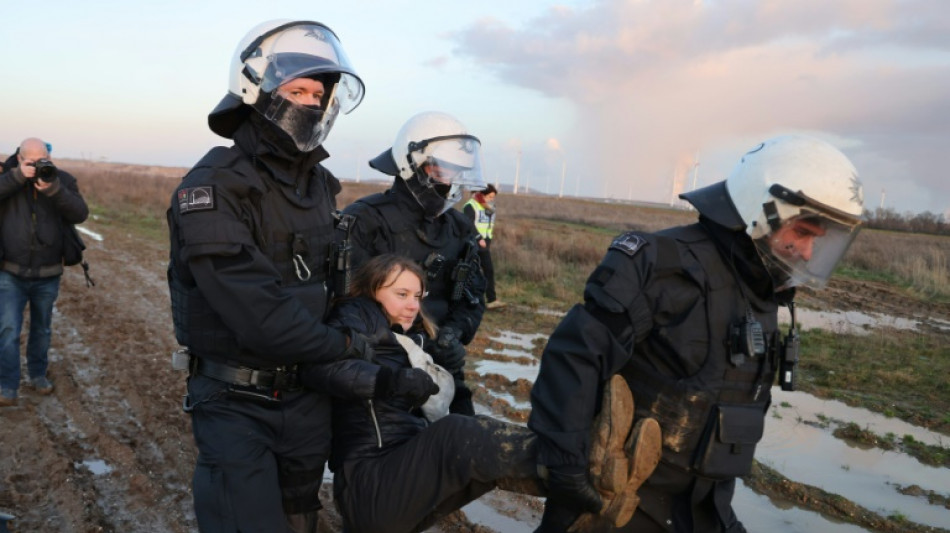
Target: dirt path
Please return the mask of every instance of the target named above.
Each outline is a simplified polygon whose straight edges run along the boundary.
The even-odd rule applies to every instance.
[[[97,231],[106,231],[103,243],[87,238],[87,254],[97,286],[87,290],[78,267],[67,269],[56,306],[50,372],[57,389],[48,397],[41,397],[22,387],[19,407],[3,409],[0,441],[0,508],[17,515],[17,531],[156,531],[185,532],[194,530],[188,482],[194,455],[188,422],[179,409],[183,378],[169,371],[168,356],[175,344],[170,329],[167,290],[164,279],[165,251],[104,227],[90,224]]]

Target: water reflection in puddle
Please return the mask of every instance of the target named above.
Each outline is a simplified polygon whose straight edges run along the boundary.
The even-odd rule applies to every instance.
[[[757,493],[746,487],[740,479],[737,483],[735,494],[733,500],[733,508],[736,514],[747,530],[751,532],[762,532],[771,531],[785,533],[859,533],[867,531],[856,525],[833,521],[817,513],[799,508],[786,502],[782,502],[777,504],[765,496]]]
[[[924,429],[904,424],[864,410],[852,409],[837,402],[823,401],[802,393],[786,393],[773,388],[773,405],[767,418],[765,435],[756,452],[757,459],[774,468],[792,480],[811,485],[844,496],[855,503],[884,515],[899,513],[916,523],[943,527],[950,523],[950,510],[930,504],[923,498],[900,494],[894,485],[907,486],[915,484],[943,495],[950,495],[950,476],[945,468],[929,467],[904,454],[875,448],[865,449],[857,448],[831,434],[834,427],[822,428],[803,422],[816,422],[819,414],[851,422],[880,434],[892,432],[897,435],[912,434],[924,442],[939,443],[947,439]],[[783,402],[791,406],[783,408]]]
[[[535,359],[530,353],[520,349],[512,349],[506,348],[499,350],[491,348],[486,348],[483,353],[490,355],[499,355],[507,357],[522,359],[525,361],[525,364],[530,364],[537,363]]]
[[[519,379],[525,379],[533,383],[539,370],[538,364],[528,365],[516,362],[506,362],[487,360],[482,360],[475,363],[475,370],[479,375],[483,376],[487,374],[497,374],[503,376],[512,381]]]
[[[513,345],[528,351],[532,350],[537,340],[546,340],[548,336],[543,334],[526,334],[516,333],[511,331],[503,330],[498,333],[498,335],[490,337],[490,340],[505,345]]]
[[[917,330],[919,325],[918,320],[897,317],[875,313],[868,314],[857,311],[817,311],[796,307],[796,319],[802,331],[817,328],[839,333],[861,335],[868,335],[874,328],[883,327],[905,330]],[[786,307],[780,307],[778,315],[780,323],[789,324],[790,316]]]
[[[78,464],[77,467],[86,467],[94,475],[104,475],[110,473],[113,469],[105,461],[96,459],[91,459],[89,460],[85,460]]]

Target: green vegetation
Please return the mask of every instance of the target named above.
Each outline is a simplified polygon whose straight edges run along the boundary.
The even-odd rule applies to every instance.
[[[884,329],[869,335],[848,335],[816,329],[802,333],[802,354],[799,382],[800,389],[820,397],[833,398],[905,420],[944,433],[950,433],[946,414],[950,408],[950,389],[946,377],[950,371],[950,345],[945,334],[928,333]]]

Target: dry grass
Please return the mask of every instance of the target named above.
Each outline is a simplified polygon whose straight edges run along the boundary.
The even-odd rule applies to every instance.
[[[858,236],[841,265],[843,272],[854,277],[887,281],[903,285],[909,287],[922,296],[940,298],[944,299],[950,297],[950,237],[945,236],[903,233],[878,230],[864,230]]]
[[[545,298],[574,301],[579,299],[584,279],[601,258],[613,236],[629,230],[651,231],[695,221],[695,212],[654,206],[596,202],[582,199],[503,194],[498,197],[499,220],[493,251],[503,298],[528,303],[538,300],[530,294],[540,291]],[[926,297],[950,298],[950,237],[871,230],[861,233],[842,263],[841,274],[862,279],[875,279],[905,286]],[[135,223],[148,233],[164,235],[164,214],[174,190],[187,168],[155,167],[67,160],[58,163],[77,177],[81,189],[97,215]],[[361,183],[345,182],[337,203],[342,207],[367,194],[384,190],[388,184],[379,182]]]

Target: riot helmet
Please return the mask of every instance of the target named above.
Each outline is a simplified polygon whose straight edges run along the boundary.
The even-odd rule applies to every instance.
[[[229,139],[252,108],[289,136],[300,151],[311,152],[324,141],[339,113],[348,113],[358,106],[364,96],[364,85],[351,66],[337,37],[329,27],[317,22],[308,21],[272,20],[261,24],[252,29],[237,46],[230,67],[229,92],[207,118],[212,131]],[[308,105],[295,102],[280,91],[281,86],[295,79],[309,79],[321,82],[323,91],[318,104]]]
[[[370,161],[370,166],[386,174],[401,177],[427,216],[434,217],[445,212],[461,199],[463,189],[474,190],[484,189],[485,183],[481,171],[480,142],[478,138],[467,133],[466,128],[455,118],[445,113],[437,112],[422,112],[410,118],[398,132],[392,147]]]
[[[778,290],[804,285],[822,289],[858,233],[864,211],[862,186],[855,168],[846,156],[827,142],[801,135],[788,135],[767,140],[744,155],[725,181],[681,196],[695,206],[699,212],[719,224],[737,231],[744,230],[753,241]]]

